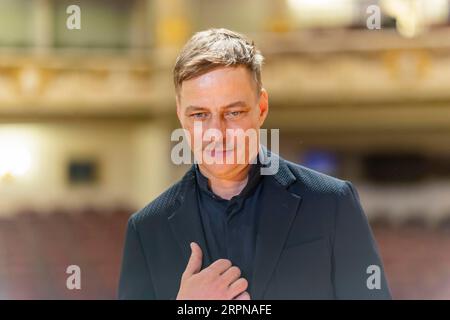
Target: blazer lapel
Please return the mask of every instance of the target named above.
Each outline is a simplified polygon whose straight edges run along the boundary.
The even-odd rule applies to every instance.
[[[266,287],[275,269],[281,254],[291,226],[299,209],[301,201],[301,196],[289,192],[286,188],[296,179],[281,158],[279,172],[274,176],[267,176],[267,182],[264,188],[264,194],[262,197],[260,218],[257,235],[255,256],[251,292],[252,299],[258,300],[263,298]]]
[[[201,219],[198,207],[196,190],[195,175],[195,169],[193,166],[187,173],[183,179],[183,184],[180,193],[179,205],[172,215],[168,218],[173,234],[179,245],[185,261],[187,262],[191,254],[190,243],[195,242],[202,248],[203,256],[202,269],[210,264],[211,262],[210,256],[207,248]]]

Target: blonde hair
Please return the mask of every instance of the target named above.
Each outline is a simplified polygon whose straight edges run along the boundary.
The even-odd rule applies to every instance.
[[[173,71],[173,76],[176,94],[178,94],[183,81],[191,79],[211,71],[216,68],[226,66],[245,66],[252,74],[255,81],[258,94],[262,87],[261,74],[262,63],[264,59],[260,51],[256,48],[255,44],[243,35],[227,29],[222,28],[218,29],[210,29],[195,33],[185,45],[177,58]]]

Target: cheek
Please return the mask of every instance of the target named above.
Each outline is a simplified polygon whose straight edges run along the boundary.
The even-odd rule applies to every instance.
[[[237,129],[237,128],[242,129],[245,131],[249,129],[258,129],[259,127],[259,118],[249,114],[245,117],[238,121],[232,126]]]
[[[193,125],[189,125],[184,128],[188,131],[189,137],[188,142],[190,146],[192,151],[195,153],[201,151],[204,143],[203,140],[204,131],[199,129],[195,130]]]
[[[187,142],[191,148],[192,148],[194,140],[194,127],[186,123],[182,123],[182,128],[186,131],[184,132]]]

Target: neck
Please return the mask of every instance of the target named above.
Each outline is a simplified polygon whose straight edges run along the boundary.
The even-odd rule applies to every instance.
[[[248,181],[248,173],[251,166],[247,164],[245,167],[240,169],[237,173],[230,177],[217,177],[209,173],[206,169],[199,166],[200,171],[204,176],[208,178],[210,189],[217,195],[224,199],[228,200],[237,195],[244,189]]]

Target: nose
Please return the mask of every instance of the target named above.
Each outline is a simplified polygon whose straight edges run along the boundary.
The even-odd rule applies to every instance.
[[[225,122],[223,118],[220,114],[213,114],[211,117],[209,122],[208,125],[209,128],[216,129],[223,133],[225,132]]]
[[[207,123],[205,123],[204,130],[204,135],[206,132],[206,130],[210,129],[216,131],[221,134],[221,142],[225,142],[226,136],[226,125],[224,119],[218,114],[213,114]],[[209,134],[209,137],[214,136],[216,140],[214,141],[219,142],[217,139],[216,134],[213,135]]]

